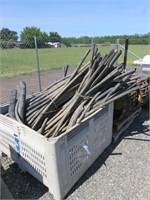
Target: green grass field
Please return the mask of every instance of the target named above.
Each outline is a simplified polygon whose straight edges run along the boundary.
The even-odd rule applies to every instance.
[[[14,49],[1,50],[0,49],[1,71],[0,77],[2,78],[15,76],[22,75],[32,74],[32,73],[37,71],[36,58],[35,49],[16,49],[18,48]],[[40,70],[43,71],[49,71],[63,68],[64,66],[68,65],[71,67],[76,67],[77,65],[80,61],[88,48],[86,47],[76,47],[72,48],[56,48],[38,49]],[[150,52],[150,48],[149,45],[129,45],[129,50],[131,51],[138,56],[142,58]],[[99,49],[102,55],[110,51],[115,46],[100,46]],[[128,57],[127,64],[129,65],[133,65],[133,61],[138,59],[136,57],[129,53],[128,52]],[[123,55],[118,60],[119,63],[123,62]],[[120,48],[122,50],[122,54],[125,54],[124,53],[124,49]],[[90,59],[90,57],[88,57],[86,61]]]

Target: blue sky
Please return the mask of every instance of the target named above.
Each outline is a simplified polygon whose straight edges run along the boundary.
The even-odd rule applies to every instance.
[[[0,4],[1,8],[0,13],[0,28],[5,27],[18,32],[18,36],[22,30],[27,26],[28,27],[34,26],[40,28],[40,30],[48,33],[51,31],[56,31],[63,37],[98,36],[113,35],[136,34],[134,33],[142,34],[150,32],[150,5],[149,0],[0,0]]]

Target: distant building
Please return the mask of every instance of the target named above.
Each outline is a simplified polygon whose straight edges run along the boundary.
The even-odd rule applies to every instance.
[[[50,46],[52,48],[60,48],[61,46],[60,42],[49,42],[47,43],[49,47]]]

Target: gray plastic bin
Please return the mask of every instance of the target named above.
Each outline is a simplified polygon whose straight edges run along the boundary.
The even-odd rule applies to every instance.
[[[72,187],[107,147],[111,143],[112,139],[113,108],[113,103],[112,103],[97,111],[89,117],[85,119],[79,124],[68,130],[63,134],[57,137],[48,139],[44,137],[35,131],[24,125],[14,120],[3,115],[0,115],[0,150],[13,159],[18,164],[20,168],[28,172],[35,177],[49,188],[50,193],[54,196],[55,199],[62,199],[69,191]]]

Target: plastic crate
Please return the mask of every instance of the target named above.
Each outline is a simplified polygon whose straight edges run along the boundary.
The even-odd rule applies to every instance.
[[[112,140],[112,133],[113,111],[113,102],[93,114],[89,117],[83,120],[82,122],[58,137],[48,139],[26,126],[10,118],[0,114],[0,150],[4,153],[10,157],[17,163],[18,163],[19,167],[25,171],[27,171],[36,178],[49,188],[50,193],[54,196],[55,199],[62,199],[69,191],[72,187],[91,165],[100,155],[108,146]]]

